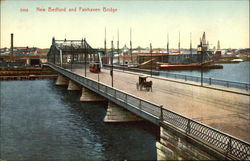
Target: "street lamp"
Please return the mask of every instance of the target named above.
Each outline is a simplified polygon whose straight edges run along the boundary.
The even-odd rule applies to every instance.
[[[150,42],[150,47],[151,59],[151,78],[152,76],[152,60],[153,62],[152,55],[152,44]]]
[[[130,47],[131,61],[131,65],[133,63],[132,52],[132,31],[130,27]]]
[[[86,45],[86,41],[84,37],[84,51],[85,59],[84,57],[85,61],[85,76],[86,78],[86,74],[87,62],[87,56]]]
[[[98,91],[100,88],[100,86],[99,81],[100,81],[99,74],[99,70],[98,72]],[[101,70],[101,65],[100,68]],[[99,65],[100,65],[100,64],[99,63]]]
[[[111,78],[111,83],[113,88],[113,39],[111,42],[111,72],[110,70]]]
[[[200,52],[201,56],[201,64],[200,62],[201,66],[201,86],[203,86],[203,63],[202,65],[203,61],[203,54],[204,50],[203,46],[202,41],[200,41],[200,45],[198,45],[198,51]]]
[[[71,65],[71,70],[72,72],[72,68],[73,58],[74,58],[73,55],[73,50],[72,41],[71,43],[71,63],[70,61]]]
[[[120,59],[119,46],[119,31],[118,29],[117,38],[118,36],[117,45],[117,49],[118,59],[118,63],[120,67]]]

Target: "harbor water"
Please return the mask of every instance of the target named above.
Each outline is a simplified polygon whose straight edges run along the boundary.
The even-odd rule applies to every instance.
[[[119,160],[156,160],[156,148],[155,146],[157,133],[159,133],[158,129],[152,124],[147,122],[131,123],[104,123],[103,119],[105,115],[107,105],[102,103],[84,103],[79,101],[80,95],[80,91],[67,91],[65,87],[59,87],[54,85],[54,80],[28,80],[24,81],[4,81],[0,82],[0,120],[0,159],[7,160]]]
[[[245,83],[249,83],[250,81],[250,62],[240,62],[242,63],[220,64],[223,65],[223,69],[204,69],[203,74],[204,77],[217,79],[222,80],[237,82]],[[168,72],[185,75],[191,76],[195,76],[200,77],[201,75],[201,71],[199,70],[184,70],[180,71],[176,70],[177,71],[171,70],[167,71],[161,71],[159,75],[164,76],[166,72]]]

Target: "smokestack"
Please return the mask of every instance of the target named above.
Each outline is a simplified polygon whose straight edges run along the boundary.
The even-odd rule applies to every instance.
[[[13,56],[13,33],[11,33],[11,50],[10,55]]]
[[[220,50],[220,41],[218,39],[217,46],[217,50]]]

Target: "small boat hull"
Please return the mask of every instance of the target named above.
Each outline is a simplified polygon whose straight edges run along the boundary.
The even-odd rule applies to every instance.
[[[189,65],[160,65],[159,68],[161,70],[195,70],[203,68],[204,69],[223,69],[223,66],[221,65],[203,65],[203,66],[199,64],[191,64]]]

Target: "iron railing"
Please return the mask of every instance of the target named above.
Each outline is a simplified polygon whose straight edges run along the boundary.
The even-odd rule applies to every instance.
[[[208,85],[214,85],[223,86],[229,88],[234,88],[241,89],[250,90],[250,84],[248,83],[238,82],[234,81],[230,81],[218,79],[213,78],[203,77],[203,83],[205,83]],[[180,74],[170,72],[162,71],[154,71],[153,70],[152,75],[157,76],[159,76],[169,78],[179,79],[187,81],[200,82],[201,82],[201,77],[197,76],[193,76]],[[118,66],[114,66],[115,69],[130,71],[135,72],[151,75],[151,72],[150,70],[145,70],[141,69],[124,67]],[[105,69],[106,68],[110,67],[110,65],[104,65]]]
[[[176,128],[195,138],[204,142],[225,154],[226,155],[231,155],[241,160],[250,160],[250,144],[237,138],[213,128],[190,119],[179,114],[162,107],[162,106],[149,102],[137,97],[106,85],[98,82],[89,78],[81,76],[70,71],[62,68],[58,66],[48,63],[50,67],[61,74],[94,91],[109,99],[112,99],[120,102],[128,106],[131,106],[136,109],[145,114],[150,115],[158,119],[158,126],[161,121],[166,122],[172,125]]]

